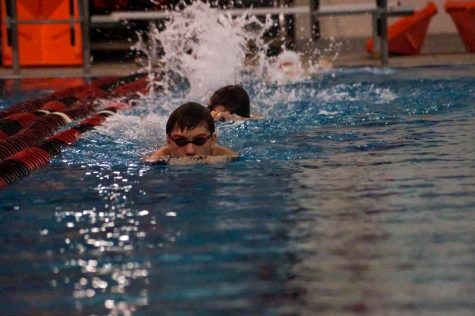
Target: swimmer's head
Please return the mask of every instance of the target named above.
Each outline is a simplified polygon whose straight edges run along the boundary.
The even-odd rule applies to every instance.
[[[210,133],[215,133],[215,124],[208,110],[200,104],[192,102],[188,102],[175,109],[170,115],[166,125],[166,133],[169,134],[175,129],[182,131],[188,129],[193,129],[202,124]]]
[[[282,53],[278,55],[276,61],[279,69],[288,76],[296,76],[300,75],[302,71],[302,67],[300,59],[300,55],[295,52],[291,51],[283,51]]]
[[[243,87],[239,85],[229,85],[219,89],[213,93],[208,103],[208,109],[211,111],[220,111],[222,112],[227,111],[231,114],[235,114],[244,117],[250,117],[250,100],[249,96]]]
[[[212,117],[209,111],[198,103],[189,102],[182,105],[172,112],[166,124],[167,142],[172,157],[199,156],[204,156],[211,155],[216,142],[215,125]]]

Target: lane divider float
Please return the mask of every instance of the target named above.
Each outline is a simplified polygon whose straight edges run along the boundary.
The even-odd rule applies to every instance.
[[[102,80],[100,85],[95,85],[101,87],[101,93],[96,89],[79,89],[79,87],[69,88],[64,91],[59,91],[54,94],[62,99],[54,100],[45,102],[39,111],[27,112],[22,112],[11,114],[0,121],[0,161],[15,153],[11,148],[12,147],[23,149],[27,147],[36,145],[41,140],[36,137],[28,138],[28,134],[33,133],[39,129],[50,131],[46,134],[39,134],[48,136],[61,127],[73,120],[85,117],[97,109],[95,101],[99,98],[103,97],[105,92],[107,92],[106,96],[117,98],[125,98],[130,99],[139,97],[139,93],[146,93],[148,86],[147,77],[143,74],[136,74],[113,81],[109,80]],[[51,114],[52,112],[63,117],[64,124],[60,125],[55,124],[51,125],[50,121],[46,120],[41,120],[42,113]],[[72,91],[79,91],[80,95],[70,96],[66,95]],[[29,139],[27,142],[22,141],[25,137]],[[18,137],[12,137],[18,134],[21,134]],[[11,137],[13,138],[7,141],[6,139]],[[19,142],[21,144],[10,144]]]
[[[7,109],[0,112],[0,129],[0,188],[3,188],[49,163],[51,159],[61,153],[61,149],[76,142],[80,135],[102,124],[105,119],[124,107],[124,103],[118,102],[113,106],[106,108],[83,120],[77,126],[54,134],[61,127],[75,120],[85,117],[97,109],[95,101],[99,99],[109,97],[129,100],[137,98],[147,93],[149,84],[146,74],[140,73],[118,79],[114,78],[100,79],[85,87],[75,87],[56,92],[47,97],[36,100],[23,101]]]
[[[70,106],[79,100],[89,98],[102,98],[110,96],[118,88],[120,92],[120,87],[139,80],[147,79],[147,74],[143,73],[136,73],[131,75],[123,77],[107,77],[94,80],[92,83],[74,87],[67,88],[62,90],[56,91],[47,96],[36,99],[24,100],[10,106],[6,109],[0,110],[0,119],[4,118],[12,114],[20,112],[32,112],[40,109],[47,103],[51,101],[58,101]]]
[[[117,112],[117,108],[110,107],[89,117],[82,121],[76,126],[58,133],[48,138],[36,146],[26,148],[18,152],[6,159],[0,162],[0,189],[3,188],[36,170],[48,164],[56,156],[60,154],[63,148],[75,143],[82,134],[100,125],[110,116]]]

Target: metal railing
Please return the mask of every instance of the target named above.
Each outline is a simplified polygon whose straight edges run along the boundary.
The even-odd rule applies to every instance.
[[[312,10],[312,5],[306,6],[275,8],[249,8],[222,10],[234,16],[248,14],[260,16],[265,15],[285,15],[308,14],[317,19],[321,17],[329,16],[362,15],[368,14],[372,16],[373,37],[376,43],[379,38],[381,65],[386,66],[388,63],[388,41],[387,37],[388,21],[388,17],[395,16],[411,15],[414,9],[397,7],[388,7],[387,0],[376,0],[375,4],[334,5],[320,6],[316,10]],[[14,75],[19,76],[20,72],[19,54],[18,29],[18,24],[37,24],[80,23],[81,27],[83,51],[83,75],[86,77],[90,76],[91,70],[90,52],[91,50],[89,32],[92,25],[102,23],[116,23],[126,20],[141,20],[153,23],[158,20],[162,20],[169,17],[169,12],[153,11],[122,11],[114,12],[108,15],[95,15],[89,16],[89,10],[88,1],[83,1],[79,0],[79,7],[80,19],[73,18],[58,20],[18,20],[17,13],[16,0],[4,0],[10,1],[11,11],[11,15],[4,21],[11,30],[12,48],[12,66]]]

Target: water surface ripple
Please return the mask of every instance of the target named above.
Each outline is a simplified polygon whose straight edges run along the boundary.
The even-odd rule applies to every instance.
[[[382,72],[369,69],[340,70],[299,83],[269,87],[258,95],[275,96],[263,120],[218,125],[222,143],[238,150],[242,158],[227,165],[151,166],[141,163],[140,155],[156,146],[156,140],[115,138],[100,132],[93,132],[55,159],[51,165],[0,191],[0,304],[4,315],[56,314],[61,315],[117,314],[152,315],[220,315],[224,314],[265,315],[472,315],[475,308],[475,143],[475,79],[466,68],[436,67]],[[255,106],[262,109],[265,103],[254,91]],[[293,100],[283,99],[288,92],[299,97]]]

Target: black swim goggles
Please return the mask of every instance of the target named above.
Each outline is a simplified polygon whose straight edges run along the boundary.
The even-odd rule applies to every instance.
[[[195,137],[191,140],[185,137],[179,136],[175,137],[169,136],[169,137],[177,146],[182,147],[183,147],[190,143],[197,146],[203,146],[213,134],[211,134],[207,136],[199,136]]]

